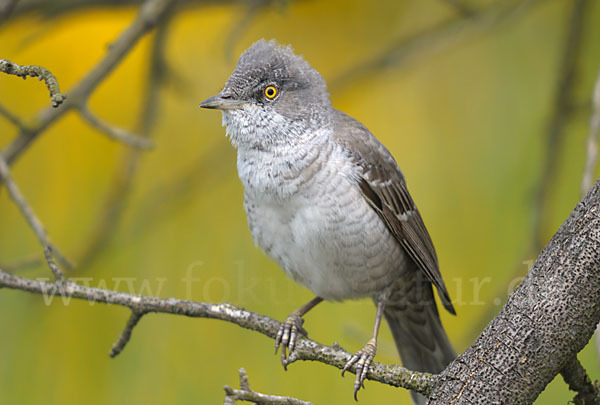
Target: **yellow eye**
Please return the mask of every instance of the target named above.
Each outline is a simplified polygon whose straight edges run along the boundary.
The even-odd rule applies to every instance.
[[[278,92],[276,87],[272,85],[268,86],[267,86],[264,91],[265,96],[269,99],[274,99],[276,96]]]

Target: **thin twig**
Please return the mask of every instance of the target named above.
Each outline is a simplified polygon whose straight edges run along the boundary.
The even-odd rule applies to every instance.
[[[459,13],[459,14],[464,16],[469,17],[473,14],[473,11],[470,5],[466,4],[467,3],[463,0],[443,0],[444,4],[445,3],[451,7]]]
[[[600,393],[598,383],[594,383],[592,382],[583,366],[575,356],[563,369],[561,372],[562,377],[569,387],[570,390],[577,392],[577,394],[572,402],[577,405],[600,405]]]
[[[40,266],[46,262],[41,258],[39,254],[37,254],[30,257],[28,257],[12,263],[4,263],[0,264],[0,268],[2,268],[6,271],[13,273],[26,270],[32,268]]]
[[[250,390],[249,379],[246,372],[244,368],[240,368],[238,372],[238,373],[240,380],[240,388],[244,390]]]
[[[55,18],[67,13],[73,13],[79,11],[83,12],[87,9],[96,9],[99,7],[106,7],[110,5],[112,9],[132,8],[134,6],[139,6],[147,0],[63,0],[59,1],[37,0],[19,0],[11,15],[12,19],[25,14],[31,14],[40,15],[46,19]],[[219,4],[220,6],[244,3],[250,0],[178,0],[179,5],[193,7],[197,6]]]
[[[44,256],[49,268],[52,272],[54,274],[56,281],[60,281],[64,280],[64,275],[63,273],[58,266],[54,261],[52,257],[52,249],[49,245],[44,248]]]
[[[231,60],[233,49],[237,41],[241,38],[243,34],[248,28],[252,22],[261,11],[276,2],[285,3],[280,0],[251,0],[246,3],[246,8],[244,12],[235,23],[231,25],[231,28],[226,38],[224,48],[224,53],[226,60]]]
[[[116,172],[111,188],[103,204],[103,208],[93,229],[87,243],[78,259],[78,272],[85,272],[93,261],[100,255],[119,223],[128,201],[128,197],[132,189],[132,184],[141,154],[140,149],[127,149]],[[137,130],[142,138],[151,138],[153,129],[159,116],[160,90],[166,79],[166,75],[170,73],[164,53],[169,24],[173,16],[173,12],[168,12],[157,26],[153,40],[151,54],[149,59],[150,71],[145,85],[144,105],[141,110]]]
[[[49,239],[46,231],[43,225],[30,206],[14,181],[11,175],[10,170],[4,158],[0,155],[0,179],[2,179],[6,186],[10,197],[18,207],[22,214],[25,218],[34,232],[39,242],[43,248],[50,247],[53,252],[55,257],[60,261],[62,265],[69,269],[73,267],[69,261],[56,247]]]
[[[145,316],[145,312],[136,310],[132,310],[132,312],[121,334],[118,339],[113,345],[109,354],[111,358],[113,358],[120,354],[125,347],[129,341],[134,327],[138,324],[138,323],[144,314]]]
[[[539,4],[542,0],[527,0],[523,1],[496,1],[490,6],[473,11],[468,15],[462,15],[454,17],[406,37],[391,41],[390,45],[371,58],[366,58],[348,70],[340,74],[330,82],[330,89],[336,89],[351,83],[355,83],[363,77],[372,77],[377,71],[393,67],[398,68],[406,65],[410,62],[423,57],[438,53],[456,44],[468,34],[472,35],[468,38],[476,37],[472,34],[482,31],[490,29],[505,21],[510,20],[532,6]]]
[[[99,130],[112,139],[116,141],[121,142],[130,146],[141,149],[150,149],[154,147],[154,143],[152,141],[133,134],[121,128],[113,126],[103,121],[97,117],[88,109],[86,105],[80,105],[78,108],[80,115],[93,127]]]
[[[549,120],[545,144],[546,151],[541,169],[541,175],[533,204],[533,244],[531,252],[537,254],[545,244],[545,236],[543,220],[550,190],[555,178],[558,167],[559,154],[566,131],[566,126],[573,112],[572,106],[575,77],[579,51],[582,42],[585,11],[585,7],[589,5],[589,0],[575,0],[572,7],[558,70],[558,84],[554,98],[554,103],[549,115]]]
[[[0,105],[0,115],[7,119],[10,122],[14,125],[21,131],[26,131],[26,128],[23,122],[15,115],[2,105]]]
[[[566,125],[575,111],[572,105],[573,99],[572,95],[579,50],[582,40],[584,9],[589,0],[576,0],[570,16],[558,70],[558,85],[556,89],[552,110],[549,115],[549,120],[546,138],[546,151],[531,210],[532,220],[531,239],[521,256],[527,259],[538,254],[545,242],[543,224],[543,220],[548,193],[555,177],[559,152],[565,133]],[[483,312],[479,320],[473,323],[478,326],[470,329],[464,340],[470,342],[489,321],[498,310],[498,306],[492,302]],[[507,283],[500,284],[493,297],[498,298],[504,302],[507,297]],[[519,262],[508,279],[511,281],[517,279],[523,275],[523,262]]]
[[[142,4],[134,21],[124,30],[116,41],[110,46],[106,55],[73,89],[69,94],[69,98],[63,103],[63,107],[59,109],[46,109],[40,112],[36,126],[27,131],[21,131],[20,135],[4,150],[4,158],[10,166],[44,130],[71,109],[76,108],[80,105],[84,104],[91,93],[115,68],[132,49],[143,36],[150,32],[176,2],[176,0],[147,0]]]
[[[593,109],[590,121],[590,127],[586,143],[586,160],[584,172],[582,178],[581,192],[583,197],[590,190],[593,184],[593,178],[598,156],[598,136],[600,132],[600,73],[598,74],[595,85],[592,97],[592,103]]]
[[[53,74],[46,68],[40,66],[30,65],[20,66],[8,60],[0,59],[0,72],[18,76],[23,78],[30,77],[38,77],[39,79],[44,81],[50,93],[50,97],[52,101],[52,107],[56,108],[66,99],[66,95],[61,93],[60,92],[59,84]]]
[[[172,213],[182,209],[182,204],[189,204],[193,197],[201,190],[204,194],[223,184],[224,180],[235,170],[233,164],[222,157],[231,153],[230,145],[223,141],[217,141],[196,158],[195,162],[187,168],[179,172],[172,181],[166,181],[157,185],[144,193],[141,204],[137,209],[130,228],[134,230],[130,237],[136,238],[148,230],[153,224],[160,223],[161,219],[168,218]],[[147,221],[148,217],[152,217],[154,221]],[[203,173],[202,177],[197,175]]]
[[[243,401],[252,402],[256,404],[281,405],[310,405],[312,404],[292,397],[286,397],[259,393],[254,391],[250,388],[248,378],[245,370],[242,367],[239,371],[240,385],[240,390],[234,389],[227,385],[223,387],[226,394],[224,405],[233,405],[238,401]]]
[[[158,24],[153,38],[151,52],[149,59],[150,71],[146,81],[144,98],[145,102],[140,114],[137,126],[142,136],[146,137],[150,137],[156,122],[159,116],[160,97],[160,90],[170,76],[175,74],[169,66],[165,51],[170,25],[173,18],[173,8],[170,8]]]
[[[233,323],[250,330],[256,331],[274,339],[281,324],[273,319],[227,303],[216,304],[181,300],[173,298],[165,299],[131,294],[103,289],[82,286],[67,279],[61,282],[51,283],[23,278],[0,270],[0,287],[4,287],[43,295],[47,297],[60,296],[126,307],[133,311],[175,314],[191,317],[217,319]],[[397,365],[386,365],[374,362],[367,376],[368,379],[392,386],[405,388],[428,395],[433,383],[437,377],[428,373],[411,371]],[[300,360],[318,361],[342,369],[352,355],[338,345],[327,346],[303,337],[296,344],[290,363]],[[356,372],[354,366],[350,372]]]
[[[0,3],[0,22],[9,18],[18,1],[19,0],[4,0],[4,1]]]

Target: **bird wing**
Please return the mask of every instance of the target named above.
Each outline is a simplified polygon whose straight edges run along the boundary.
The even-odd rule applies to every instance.
[[[337,143],[342,146],[356,165],[360,167],[359,172],[363,174],[357,179],[362,195],[383,221],[390,232],[404,249],[409,256],[437,289],[443,305],[450,313],[456,314],[440,272],[437,256],[431,239],[420,214],[413,200],[408,191],[404,177],[393,157],[385,147],[360,123],[342,112],[336,111],[336,121],[334,136]]]

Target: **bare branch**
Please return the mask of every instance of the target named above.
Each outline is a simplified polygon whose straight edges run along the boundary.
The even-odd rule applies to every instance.
[[[61,282],[51,283],[23,278],[0,270],[0,287],[20,290],[52,297],[57,295],[95,302],[123,306],[133,311],[163,313],[199,318],[217,319],[233,323],[250,330],[256,331],[274,339],[281,324],[271,318],[248,311],[234,305],[226,303],[216,304],[181,300],[173,298],[165,299],[137,295],[103,289],[82,286],[66,279]],[[386,365],[374,362],[366,378],[396,387],[401,387],[428,395],[431,386],[436,376],[426,373],[411,371],[397,365]],[[352,355],[338,345],[327,346],[303,337],[297,342],[291,363],[298,360],[318,361],[342,369]],[[350,372],[355,373],[354,366]],[[127,333],[131,333],[132,326]]]
[[[548,125],[546,143],[546,150],[540,178],[532,212],[534,220],[533,231],[534,244],[531,250],[537,254],[545,244],[545,236],[542,219],[545,212],[545,207],[550,187],[556,177],[557,163],[567,124],[573,112],[572,106],[575,77],[579,51],[582,42],[584,26],[585,7],[590,5],[589,0],[574,0],[560,60],[554,104],[549,114],[550,120]]]
[[[151,216],[155,222],[159,222],[181,208],[181,204],[185,204],[199,190],[206,190],[222,183],[235,169],[223,156],[227,156],[231,151],[230,145],[222,141],[218,141],[197,157],[194,163],[174,176],[174,180],[158,184],[145,193],[141,204],[132,221],[135,234],[144,233],[152,224],[146,219]],[[198,173],[203,173],[203,176],[198,176]]]
[[[9,18],[18,1],[19,0],[4,0],[0,5],[0,22]]]
[[[36,126],[28,131],[21,131],[20,135],[4,150],[4,158],[10,166],[45,129],[59,118],[63,116],[65,112],[84,104],[91,93],[114,69],[133,48],[143,36],[150,32],[176,2],[176,0],[147,0],[142,4],[134,21],[122,32],[117,41],[112,44],[104,58],[80,81],[70,93],[68,98],[60,109],[46,109],[41,112]]]
[[[582,201],[578,203],[541,253],[523,281],[510,297],[508,302],[488,325],[474,343],[443,371],[438,377],[430,395],[430,404],[458,405],[487,404],[531,404],[554,378],[561,373],[569,362],[576,361],[577,354],[588,344],[600,319],[600,178]],[[568,378],[581,387],[585,387],[580,378]]]
[[[32,77],[38,77],[39,79],[44,81],[50,93],[50,97],[52,101],[52,107],[57,108],[66,98],[67,95],[60,93],[59,85],[53,74],[46,68],[39,66],[31,65],[21,66],[4,59],[0,59],[0,72],[18,76],[25,79],[27,76]]]
[[[143,149],[149,149],[154,147],[154,143],[152,141],[133,134],[121,128],[113,126],[101,120],[92,113],[89,110],[86,105],[81,105],[77,108],[81,116],[93,127],[99,130],[112,139],[136,148]]]
[[[528,0],[526,1],[497,1],[490,6],[472,12],[468,15],[463,15],[446,20],[415,34],[391,42],[389,46],[383,49],[373,57],[362,61],[357,65],[344,72],[334,79],[329,87],[333,89],[338,88],[350,83],[354,83],[364,77],[371,76],[377,71],[392,67],[397,68],[422,57],[438,53],[457,43],[468,34],[472,34],[495,27],[500,23],[518,15],[523,11],[541,2],[541,0]]]
[[[128,149],[123,157],[114,177],[113,184],[103,205],[102,211],[98,218],[87,243],[78,259],[78,271],[84,272],[102,251],[119,222],[126,204],[141,152],[139,149]],[[144,102],[139,119],[138,130],[143,138],[150,138],[152,134],[152,129],[159,115],[160,96],[159,91],[165,80],[167,74],[172,73],[167,66],[164,50],[168,29],[173,13],[167,12],[157,26],[153,40],[151,54],[149,59],[150,73],[146,81]]]
[[[13,263],[0,263],[0,268],[3,268],[4,270],[12,273],[40,266],[44,263],[44,261],[39,254],[38,254],[22,259]]]
[[[560,373],[569,387],[569,389],[578,393],[572,402],[577,405],[596,405],[600,404],[600,393],[598,389],[598,383],[592,383],[584,368],[577,358],[575,356],[571,361],[570,360]]]
[[[593,177],[596,166],[598,154],[598,136],[600,132],[600,73],[598,74],[595,85],[592,98],[593,111],[590,120],[590,128],[586,143],[587,150],[585,167],[581,185],[582,195],[584,195],[590,190],[593,183]]]
[[[52,249],[49,245],[44,248],[44,255],[47,263],[50,269],[54,275],[56,280],[60,282],[60,281],[64,280],[64,275],[63,273],[58,266],[54,261],[52,257]]]
[[[92,9],[100,7],[125,8],[135,6],[139,6],[147,0],[62,0],[58,1],[38,0],[19,0],[11,15],[12,18],[28,13],[35,13],[46,18],[51,18],[60,16],[67,13],[71,13],[87,9]],[[183,6],[197,6],[218,4],[218,6],[245,3],[249,0],[177,0]],[[5,1],[15,1],[13,0],[2,0]]]
[[[252,22],[261,11],[275,3],[280,3],[282,7],[285,7],[287,2],[280,0],[252,0],[246,2],[246,9],[239,19],[234,23],[226,38],[224,49],[225,58],[229,61],[232,57],[232,51],[237,41],[241,38],[243,34],[248,28]]]
[[[591,386],[585,380],[584,373],[576,364],[570,369],[564,367],[590,339],[600,316],[600,277],[598,256],[600,241],[600,181],[577,206],[546,247],[525,280],[514,293],[508,303],[469,349],[439,375],[409,371],[399,366],[374,364],[368,375],[369,379],[390,385],[407,388],[430,396],[432,403],[448,404],[451,398],[460,398],[456,403],[472,403],[469,398],[479,398],[487,403],[493,399],[503,398],[505,403],[530,403],[557,373],[563,372],[571,386],[581,390],[582,395],[588,395]],[[67,279],[50,283],[23,278],[0,270],[0,287],[26,291],[52,297],[60,296],[122,306],[138,313],[154,312],[223,320],[274,338],[281,324],[274,320],[230,304],[216,304],[174,299],[162,299],[82,286]],[[341,369],[352,355],[336,345],[326,346],[306,338],[301,338],[287,364],[300,360],[318,361]],[[140,316],[132,315],[116,347],[124,346]]]
[[[21,131],[26,131],[26,127],[18,117],[12,113],[6,108],[4,106],[0,105],[0,115],[7,119],[10,122],[14,125]]]
[[[575,111],[572,96],[578,52],[582,40],[584,7],[588,4],[588,0],[577,0],[574,4],[568,24],[559,67],[556,92],[554,98],[552,110],[549,115],[546,138],[546,149],[535,196],[531,206],[531,214],[533,219],[531,233],[532,237],[521,257],[528,259],[537,256],[545,241],[545,235],[542,218],[544,217],[545,206],[552,181],[555,177],[560,146],[565,135],[566,125]],[[472,328],[465,340],[472,341],[478,331],[485,326],[497,311],[497,305],[489,305],[475,324],[481,326]],[[505,300],[507,283],[501,283],[493,296]],[[515,268],[508,280],[516,279],[524,274],[522,261]]]
[[[238,372],[240,380],[240,388],[244,390],[250,390],[249,380],[246,372],[245,369],[241,368],[240,368]]]
[[[239,371],[240,383],[240,391],[229,386],[225,386],[224,388],[226,395],[224,405],[233,405],[238,401],[243,401],[252,402],[256,404],[281,405],[310,405],[312,404],[292,397],[286,397],[264,394],[256,392],[250,389],[248,378],[245,370],[242,367]]]
[[[451,7],[457,12],[461,15],[468,17],[470,17],[473,13],[473,11],[470,5],[466,4],[467,3],[463,0],[444,0],[442,1]]]
[[[12,178],[9,167],[0,153],[0,179],[2,179],[6,186],[10,197],[14,201],[34,232],[39,242],[43,248],[50,247],[54,253],[55,256],[66,268],[71,269],[72,265],[66,258],[53,244],[49,239],[46,231],[43,225],[27,202],[25,198]]]
[[[149,137],[159,114],[160,97],[159,91],[169,75],[175,74],[170,68],[165,53],[165,48],[170,25],[173,15],[173,9],[169,9],[157,26],[152,45],[149,61],[150,69],[150,73],[147,78],[145,86],[144,105],[141,111],[138,124],[138,131],[145,137]]]
[[[116,357],[125,347],[129,341],[134,327],[136,326],[142,317],[146,312],[136,310],[132,310],[132,312],[121,334],[118,339],[113,345],[111,349],[110,356],[112,358]]]

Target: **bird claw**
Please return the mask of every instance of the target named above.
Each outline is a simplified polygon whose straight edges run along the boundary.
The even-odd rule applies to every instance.
[[[354,399],[358,402],[357,395],[360,388],[365,388],[364,383],[368,372],[376,353],[376,343],[373,341],[369,341],[361,350],[355,353],[345,365],[342,371],[342,376],[356,363],[355,372],[356,376],[354,386]]]
[[[287,351],[291,354],[295,347],[298,335],[300,333],[307,337],[307,333],[302,325],[304,321],[299,315],[292,313],[282,324],[276,336],[275,352],[276,354],[280,346],[282,347],[281,356],[281,360],[285,370],[286,369]]]

